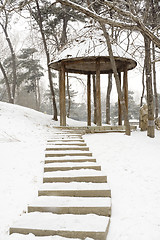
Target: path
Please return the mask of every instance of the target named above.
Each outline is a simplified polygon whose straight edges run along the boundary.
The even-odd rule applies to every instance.
[[[107,182],[107,178],[101,170],[101,167],[96,162],[83,139],[81,134],[76,134],[69,132],[59,132],[55,134],[54,138],[48,140],[45,155],[44,174],[43,183],[38,192],[38,197],[33,203],[28,206],[28,213],[22,215],[14,225],[10,229],[10,234],[14,233],[27,234],[31,233],[37,236],[48,236],[55,235],[64,237],[64,239],[69,238],[84,239],[88,237],[93,239],[106,240],[106,238],[109,226],[111,211],[111,191]]]

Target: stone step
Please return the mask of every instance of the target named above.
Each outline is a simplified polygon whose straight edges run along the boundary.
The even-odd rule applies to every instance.
[[[94,133],[125,133],[125,130],[95,130]]]
[[[46,147],[46,151],[60,151],[73,150],[88,151],[89,151],[89,147],[85,146],[63,146],[59,145],[55,146],[53,145],[48,146]]]
[[[84,142],[80,142],[76,141],[68,142],[56,141],[58,142],[49,142],[48,141],[47,146],[54,145],[58,146],[56,145],[62,146],[60,145],[69,146],[86,146],[86,143]]]
[[[76,142],[74,141],[79,142],[85,142],[84,139],[78,139],[80,138],[76,139],[77,138],[71,139],[67,139],[69,138],[63,139],[54,139],[56,138],[47,140],[48,143],[57,142],[59,141],[64,142]]]
[[[69,238],[68,238],[56,235],[52,236],[36,236],[31,233],[27,234],[22,234],[14,233],[10,235],[7,239],[8,240],[70,240],[74,238]],[[73,239],[76,240],[82,240],[79,238],[75,238]],[[85,238],[88,240],[93,240],[93,237],[92,239],[90,238]]]
[[[45,183],[43,184],[38,192],[38,195],[41,196],[63,196],[82,197],[111,197],[111,191],[107,183],[93,183],[77,182],[73,182],[71,183]]]
[[[54,138],[51,138],[47,141],[51,141],[55,139],[73,139],[71,140],[78,139],[82,139],[82,135],[80,134],[57,134],[52,137]]]
[[[37,236],[50,236],[57,235],[65,237],[85,239],[87,237],[99,240],[106,240],[107,233],[108,231],[110,218],[109,217],[94,215],[95,214],[82,215],[62,214],[64,215],[59,214],[47,213],[41,213],[33,212],[35,213],[30,213],[22,215],[19,219],[10,229],[10,234],[14,233],[27,234],[31,233]]]
[[[80,170],[77,170],[63,171],[49,172],[45,172],[44,174],[43,181],[44,183],[59,182],[88,182],[103,183],[107,182],[107,176],[100,171],[84,169]]]
[[[111,198],[103,197],[96,198],[88,197],[89,198],[83,197],[61,197],[41,196],[36,199],[32,204],[28,206],[28,212],[36,212],[34,211],[41,212],[50,212],[58,214],[95,214],[105,216],[110,216],[111,214]]]
[[[101,166],[96,164],[97,163],[91,162],[76,163],[78,162],[74,163],[48,163],[44,165],[44,172],[61,171],[75,170],[84,169],[90,169],[99,170],[99,171],[101,170]]]
[[[54,136],[57,135],[63,136],[63,135],[68,137],[69,136],[82,136],[82,135],[78,133],[66,132],[62,131],[64,132],[56,132],[55,131]]]
[[[96,162],[96,159],[92,157],[82,156],[76,156],[78,157],[74,156],[66,156],[62,157],[58,157],[60,158],[54,157],[46,157],[45,159],[45,163],[56,163],[65,162],[63,163],[72,162]]]
[[[92,156],[92,153],[88,151],[82,151],[74,150],[76,151],[72,150],[67,150],[65,151],[46,151],[45,153],[45,157],[54,157],[69,156]]]

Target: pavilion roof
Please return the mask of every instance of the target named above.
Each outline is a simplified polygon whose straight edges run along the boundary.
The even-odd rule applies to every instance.
[[[60,64],[63,60],[66,63],[72,63],[72,67],[68,67],[68,72],[87,73],[94,73],[95,69],[94,65],[97,58],[101,58],[103,65],[109,64],[107,67],[103,66],[101,72],[104,73],[112,72],[112,69],[110,63],[108,50],[107,46],[106,41],[101,30],[96,27],[87,26],[82,29],[75,38],[71,41],[60,51],[58,53],[50,63],[50,67],[56,70],[59,70]],[[127,70],[133,69],[136,65],[136,63],[126,51],[116,44],[112,44],[112,48],[114,56],[117,62],[119,69],[125,65],[127,65]],[[73,67],[73,60],[74,62],[74,66],[76,61],[78,66]]]

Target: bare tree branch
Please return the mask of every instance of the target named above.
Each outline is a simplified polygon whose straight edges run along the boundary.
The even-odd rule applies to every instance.
[[[115,21],[112,19],[107,18],[103,17],[96,13],[75,3],[71,2],[73,1],[67,0],[57,0],[57,2],[59,2],[64,5],[71,7],[79,11],[92,18],[105,24],[107,24],[117,27],[128,29],[137,29],[138,31],[137,25],[135,24],[128,24],[123,22],[117,21]]]
[[[122,9],[119,8],[112,3],[108,1],[103,2],[105,5],[113,9],[119,14],[124,17],[128,17],[126,18],[130,19],[131,23],[125,23],[121,21],[110,19],[108,16],[107,18],[100,15],[87,8],[85,8],[69,0],[57,0],[57,2],[59,2],[64,5],[74,8],[74,9],[79,11],[92,18],[104,24],[106,24],[117,27],[125,29],[136,30],[141,31],[139,32],[145,33],[147,37],[154,42],[156,46],[160,48],[160,39],[146,26],[145,25],[140,18],[139,18],[131,12],[130,11],[126,11]]]

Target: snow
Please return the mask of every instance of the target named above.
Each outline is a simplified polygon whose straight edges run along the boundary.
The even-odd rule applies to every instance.
[[[78,32],[75,39],[70,42],[56,55],[54,60],[53,62],[59,61],[63,59],[75,58],[99,56],[109,56],[108,50],[107,46],[106,41],[101,30],[96,26],[85,26]],[[128,58],[128,59],[132,58],[124,49],[119,46],[113,43],[112,48],[114,56],[119,57]]]
[[[67,238],[58,236],[40,237],[36,237],[32,234],[23,235],[19,234],[11,234],[13,235],[9,238],[12,240],[72,240],[72,238]],[[84,239],[87,240],[92,240],[94,239],[88,238]],[[74,240],[81,240],[76,238],[77,239],[75,239],[74,237]]]
[[[68,160],[72,161],[83,160],[81,159],[93,160],[93,158],[88,156],[85,156],[85,159],[84,156],[62,156],[64,157],[58,156],[60,157],[47,157],[46,156],[45,161],[49,160],[47,161],[53,161],[51,160],[55,161],[59,160],[64,161],[70,161]]]
[[[105,176],[105,173],[102,173],[101,171],[84,169],[82,170],[77,170],[61,171],[57,171],[53,173],[54,172],[45,172],[44,175],[45,179],[47,176],[48,178],[51,177],[55,177],[59,176],[64,177],[69,177],[84,176]]]
[[[111,223],[107,240],[133,240],[137,239],[144,240],[156,240],[160,239],[160,177],[160,162],[159,158],[160,154],[160,132],[156,131],[156,138],[153,139],[146,137],[146,132],[133,132],[131,138],[122,134],[105,134],[85,135],[84,137],[97,160],[98,163],[102,165],[102,170],[106,172],[111,189],[112,199],[112,214]]]
[[[95,215],[95,214],[80,215],[66,214],[60,214],[46,213],[35,212],[31,213],[25,214],[23,216],[19,217],[19,219],[14,223],[13,228],[18,228],[33,229],[52,230],[59,231],[57,230],[76,231],[93,231],[95,232],[100,231],[105,232],[107,224],[109,220],[109,217]]]
[[[79,162],[71,163],[73,162],[70,162],[66,163],[49,163],[45,164],[45,167],[72,167],[87,166],[96,166],[98,165],[94,162],[82,162],[84,163]]]
[[[31,206],[44,206],[57,207],[64,206],[62,207],[66,206],[77,207],[82,207],[90,206],[88,207],[94,206],[98,207],[99,206],[104,206],[111,205],[111,198],[103,197],[82,197],[68,197],[62,196],[64,197],[54,196],[47,197],[45,196],[40,196],[42,197],[38,197],[35,201],[31,203]]]
[[[56,189],[61,190],[78,190],[76,189],[81,190],[106,190],[110,189],[108,184],[106,183],[92,183],[88,182],[90,183],[82,182],[72,182],[70,183],[44,183],[44,184],[40,186],[40,190],[52,190]]]
[[[1,190],[0,199],[0,239],[4,240],[7,236],[9,227],[17,217],[25,211],[28,203],[37,196],[38,185],[42,183],[44,152],[46,141],[49,136],[51,137],[54,131],[52,117],[35,111],[33,110],[14,105],[0,102],[0,152],[1,156],[0,161],[0,192]]]
[[[111,190],[112,198],[112,217],[107,240],[160,240],[160,234],[160,162],[159,158],[160,154],[160,131],[156,131],[156,138],[152,139],[147,137],[145,132],[136,131],[129,137],[121,133],[93,134],[84,136],[88,146],[96,159],[98,164],[102,165],[102,170],[106,173]],[[9,228],[18,218],[18,216],[23,214],[26,210],[27,205],[36,199],[43,177],[43,164],[46,144],[46,140],[53,137],[53,134],[58,131],[52,127],[59,124],[52,121],[50,116],[29,109],[14,105],[0,102],[0,151],[1,155],[0,162],[0,188],[1,192],[0,197],[0,240],[59,240],[68,239],[56,236],[50,237],[36,237],[32,234],[26,235],[14,234],[8,238],[8,232]],[[69,157],[61,158],[68,159]]]

